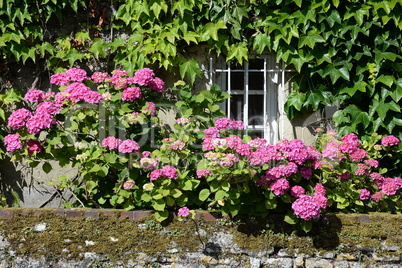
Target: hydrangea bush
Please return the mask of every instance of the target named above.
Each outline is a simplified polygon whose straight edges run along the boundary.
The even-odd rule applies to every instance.
[[[78,179],[61,176],[58,188],[72,188],[78,201],[68,206],[109,207],[130,209],[154,209],[157,220],[164,221],[171,211],[177,212],[180,219],[193,216],[196,209],[215,210],[234,216],[241,214],[260,216],[276,213],[285,214],[285,221],[299,226],[306,231],[311,230],[312,220],[317,219],[325,211],[338,212],[400,211],[402,179],[398,177],[387,177],[391,170],[381,167],[382,161],[400,149],[400,141],[397,137],[373,135],[370,140],[362,141],[353,133],[340,137],[333,131],[324,132],[318,129],[316,145],[307,145],[301,139],[282,140],[275,144],[269,144],[263,138],[252,138],[247,135],[243,122],[226,118],[217,104],[229,96],[215,87],[193,95],[190,87],[179,81],[171,91],[177,98],[174,103],[168,101],[162,96],[166,84],[149,68],[138,70],[132,77],[122,70],[115,70],[112,74],[96,72],[89,76],[84,70],[73,68],[51,77],[51,83],[59,87],[59,92],[45,92],[31,88],[25,95],[23,108],[16,109],[8,118],[10,134],[4,137],[5,149],[18,161],[24,159],[33,167],[43,162],[43,170],[48,172],[53,168],[48,160],[57,160],[61,166],[71,165],[78,168]],[[159,109],[176,109],[175,131],[170,131],[159,122],[158,115]]]

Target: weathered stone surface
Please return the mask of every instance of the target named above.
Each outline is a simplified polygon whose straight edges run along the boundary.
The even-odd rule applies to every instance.
[[[275,268],[279,267],[286,268],[293,268],[293,259],[289,258],[268,258],[270,259],[265,259],[263,265],[264,263],[264,267],[271,268]]]
[[[305,267],[308,268],[332,268],[334,267],[330,260],[326,259],[314,258],[308,258],[310,259],[306,259],[305,263]]]

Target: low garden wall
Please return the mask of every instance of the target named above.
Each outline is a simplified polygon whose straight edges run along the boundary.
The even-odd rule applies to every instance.
[[[290,267],[401,267],[402,243],[402,215],[398,214],[373,213],[367,214],[331,214],[322,216],[319,221],[315,222],[312,231],[307,234],[296,230],[283,222],[283,216],[273,215],[264,219],[245,217],[231,218],[219,216],[219,213],[205,212],[197,212],[195,219],[187,219],[180,221],[172,216],[162,224],[156,221],[150,211],[97,210],[87,209],[0,209],[0,267],[95,267]]]

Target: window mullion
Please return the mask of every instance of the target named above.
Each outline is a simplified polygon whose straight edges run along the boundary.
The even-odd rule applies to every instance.
[[[227,106],[227,117],[229,118],[231,117],[230,112],[231,114],[231,66],[229,61],[228,64],[228,80],[227,78],[228,84],[227,93],[229,94],[229,98],[227,100],[228,105]]]
[[[248,111],[249,105],[248,100],[249,100],[248,96],[249,86],[249,67],[248,62],[245,62],[244,82],[244,105],[243,112],[244,110],[243,117],[243,121],[247,130],[248,130],[249,123],[248,116]]]
[[[268,126],[267,121],[268,123],[267,112],[267,58],[264,58],[264,82],[263,89],[264,93],[263,110],[263,128],[264,138],[270,141],[270,129]]]

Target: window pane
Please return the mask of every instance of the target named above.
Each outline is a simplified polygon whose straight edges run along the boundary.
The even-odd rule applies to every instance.
[[[242,95],[235,95],[230,97],[230,118],[234,120],[243,120],[243,110],[244,100]]]
[[[251,125],[263,125],[264,120],[263,111],[264,100],[264,96],[260,95],[249,95],[248,102],[248,112],[249,120],[248,124]]]
[[[264,71],[263,73],[264,67],[264,60],[262,59],[254,59],[249,61],[249,71],[250,69],[249,76],[249,81],[248,79],[249,85],[249,90],[261,90],[261,92],[264,88]],[[253,71],[254,70],[259,70],[259,72]]]
[[[259,69],[263,70],[264,68],[264,59],[250,59],[249,62],[249,69]]]
[[[242,72],[231,72],[231,90],[244,90],[244,73]]]
[[[261,92],[264,88],[264,73],[262,72],[257,72],[259,73],[253,72],[249,72],[249,90],[261,90]]]

